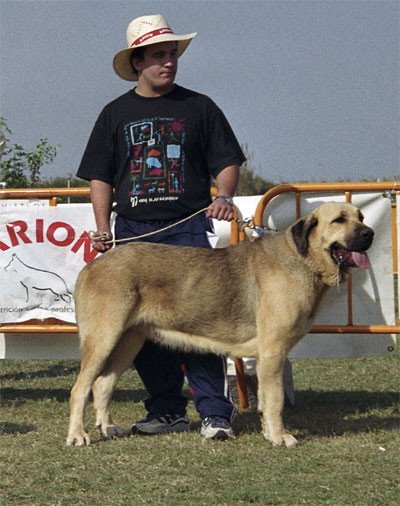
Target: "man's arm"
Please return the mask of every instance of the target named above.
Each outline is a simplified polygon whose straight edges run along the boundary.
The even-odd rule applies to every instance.
[[[99,180],[91,180],[90,185],[90,194],[98,233],[100,234],[106,232],[112,240],[112,235],[110,225],[110,220],[113,197],[113,189],[111,185]],[[111,248],[110,244],[105,245],[100,241],[93,242],[93,247],[100,252],[104,252]]]
[[[238,165],[233,165],[225,168],[216,176],[217,195],[233,197],[239,181],[240,170]],[[207,218],[213,218],[219,220],[231,221],[234,217],[233,208],[225,199],[217,198],[212,203],[206,214]]]

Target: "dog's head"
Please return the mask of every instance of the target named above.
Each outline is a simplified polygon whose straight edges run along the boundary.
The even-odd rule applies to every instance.
[[[344,280],[350,267],[368,268],[370,264],[366,251],[371,246],[374,234],[373,230],[363,223],[363,215],[353,204],[329,202],[321,205],[305,217],[297,221],[290,229],[293,240],[299,254],[303,256],[314,272],[318,272],[326,284],[335,285]]]

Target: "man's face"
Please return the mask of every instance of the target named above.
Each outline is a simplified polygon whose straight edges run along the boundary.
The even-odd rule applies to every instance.
[[[176,42],[164,42],[148,46],[145,50],[143,60],[133,58],[133,63],[139,74],[139,86],[148,89],[156,91],[168,91],[172,88],[178,68],[178,52]]]

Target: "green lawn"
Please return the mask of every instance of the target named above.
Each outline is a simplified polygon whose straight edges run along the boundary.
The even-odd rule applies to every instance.
[[[233,425],[238,438],[228,442],[205,441],[199,436],[200,422],[191,401],[188,408],[194,430],[188,433],[148,437],[132,437],[121,440],[100,441],[95,431],[92,404],[88,405],[87,422],[94,444],[86,448],[65,447],[69,392],[78,375],[78,363],[74,361],[0,361],[1,395],[0,431],[2,476],[0,482],[0,505],[83,505],[228,505],[250,504],[271,505],[336,505],[383,506],[399,504],[399,385],[400,355],[354,359],[316,360],[292,360],[298,407],[285,411],[285,420],[289,429],[299,440],[299,446],[291,449],[273,447],[262,438],[256,408],[239,412]],[[113,399],[112,412],[117,423],[128,426],[135,420],[144,416],[143,400],[147,396],[134,371],[128,371],[122,378]]]

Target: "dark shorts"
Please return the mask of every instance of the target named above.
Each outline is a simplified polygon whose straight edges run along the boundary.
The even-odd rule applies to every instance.
[[[210,219],[206,218],[205,211],[181,223],[161,232],[139,239],[138,241],[175,245],[186,246],[209,248],[211,247],[207,236],[207,232],[212,232],[212,223]],[[144,235],[164,228],[174,224],[180,221],[180,219],[170,220],[163,220],[141,221],[131,220],[118,215],[115,224],[115,238],[118,239],[136,237]]]

